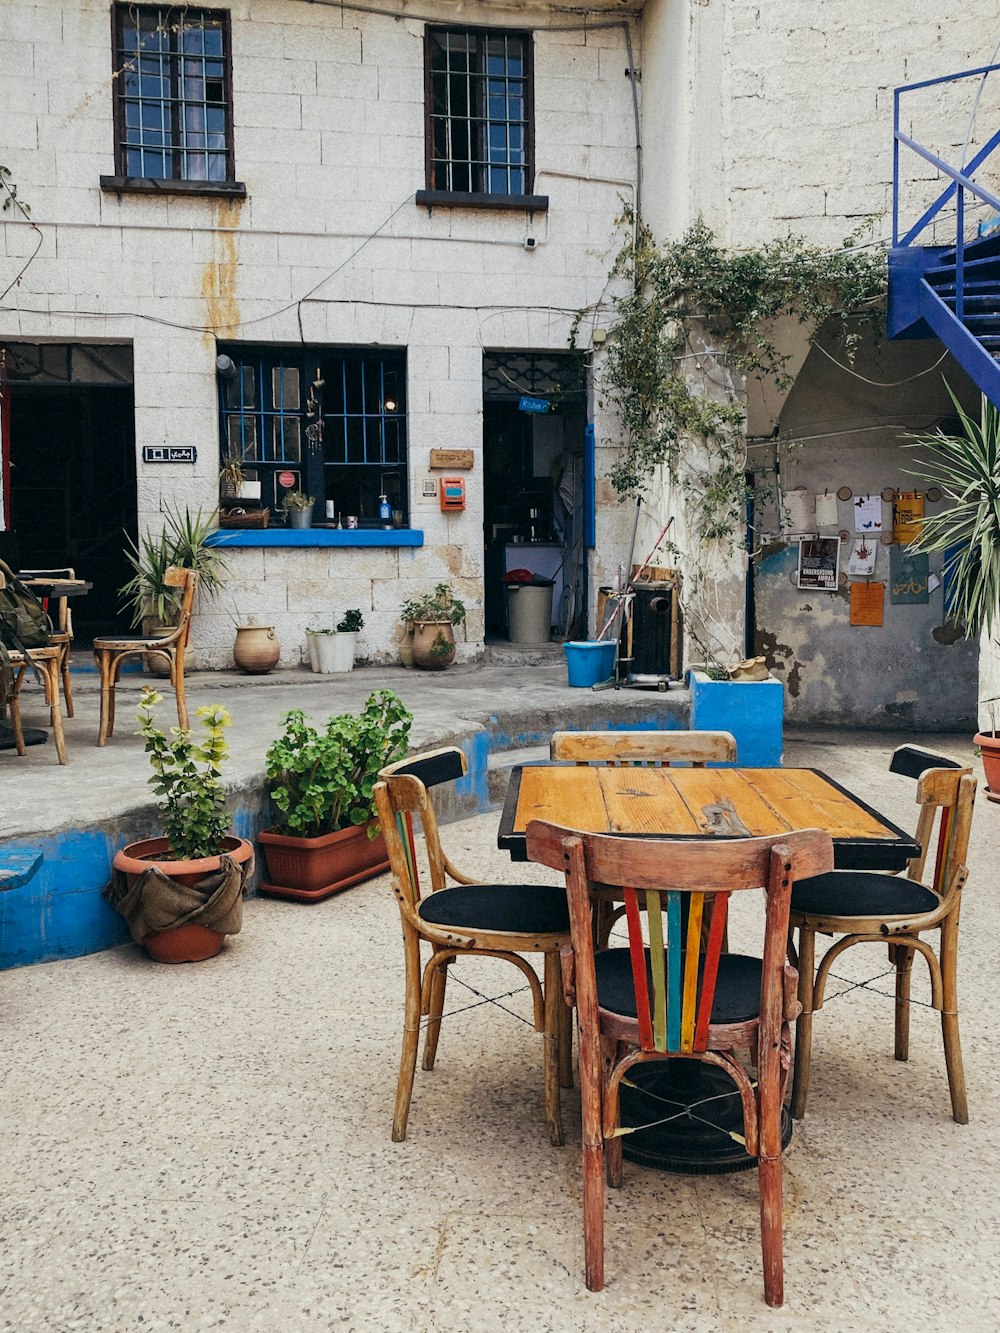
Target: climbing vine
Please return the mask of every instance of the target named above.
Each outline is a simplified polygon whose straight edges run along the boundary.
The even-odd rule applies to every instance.
[[[770,334],[775,320],[789,314],[816,330],[833,316],[841,321],[844,350],[850,358],[865,325],[880,327],[887,266],[884,251],[853,248],[856,238],[850,237],[839,250],[822,250],[793,235],[740,252],[725,251],[700,217],[677,242],[657,246],[648,227],[627,208],[619,222],[629,238],[614,260],[611,277],[627,279],[629,292],[614,299],[616,319],[599,374],[598,388],[616,409],[621,428],[620,449],[609,478],[622,498],[643,492],[656,465],[666,465],[672,481],[683,490],[696,537],[702,542],[723,541],[732,549],[742,540],[746,492],[744,381],[750,375],[770,376],[781,385],[788,385],[787,362]]]

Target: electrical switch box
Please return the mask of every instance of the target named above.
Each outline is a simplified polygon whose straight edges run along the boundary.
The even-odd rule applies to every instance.
[[[465,510],[466,504],[465,477],[442,477],[439,483],[439,490],[440,508],[442,512],[460,512]]]

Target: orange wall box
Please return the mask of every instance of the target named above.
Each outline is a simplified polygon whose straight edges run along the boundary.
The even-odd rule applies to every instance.
[[[465,510],[466,504],[465,477],[441,477],[439,484],[440,509],[444,512],[460,512]]]

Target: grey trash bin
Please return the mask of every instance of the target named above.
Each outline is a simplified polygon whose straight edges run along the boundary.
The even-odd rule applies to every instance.
[[[509,639],[512,643],[527,644],[549,643],[552,619],[553,580],[523,584],[512,584],[507,586]]]

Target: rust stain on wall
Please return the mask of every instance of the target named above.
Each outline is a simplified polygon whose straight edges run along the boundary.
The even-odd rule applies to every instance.
[[[214,201],[215,225],[220,229],[212,235],[212,256],[202,269],[201,294],[206,304],[208,316],[207,322],[219,337],[227,337],[236,333],[240,320],[236,290],[238,258],[238,242],[235,228],[239,225],[243,201],[236,199]],[[205,343],[211,345],[213,338],[212,333],[205,333]]]

